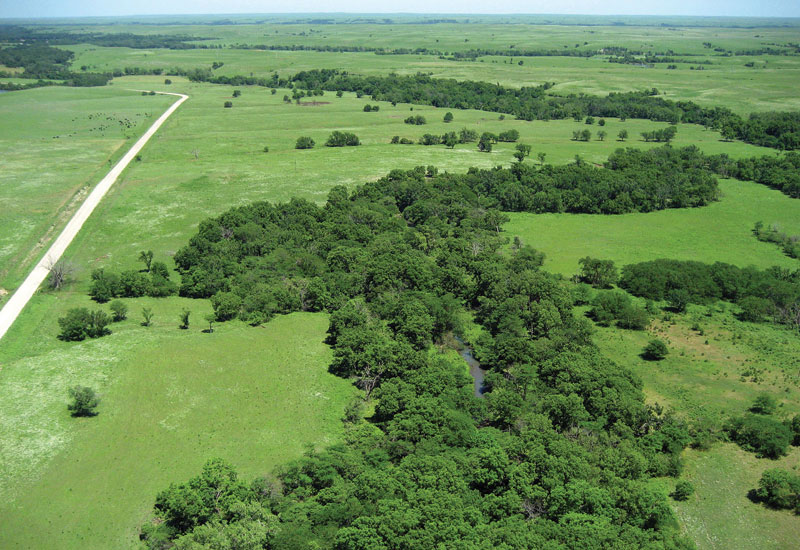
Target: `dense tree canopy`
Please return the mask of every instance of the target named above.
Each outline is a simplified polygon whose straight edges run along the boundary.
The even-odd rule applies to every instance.
[[[210,462],[199,477],[163,491],[156,500],[155,521],[142,530],[151,549],[173,540],[181,548],[216,539],[224,549],[236,532],[248,537],[256,548],[417,549],[422,548],[692,548],[678,533],[664,496],[648,485],[650,475],[676,475],[681,469],[679,454],[688,441],[687,427],[675,417],[645,405],[639,379],[602,355],[591,342],[589,323],[573,313],[573,298],[562,280],[541,270],[543,255],[521,244],[505,255],[499,228],[506,218],[491,206],[496,201],[458,177],[421,168],[396,172],[352,191],[336,186],[323,207],[298,199],[283,204],[257,203],[236,208],[200,224],[197,235],[175,255],[184,296],[211,297],[219,319],[235,316],[256,324],[277,313],[301,310],[330,312],[331,372],[351,378],[376,403],[371,424],[350,413],[345,442],[284,466],[273,481],[241,482],[228,465]],[[472,344],[483,365],[490,370],[485,400],[477,397],[461,362],[454,362],[431,346],[460,333],[466,309],[473,310],[484,334]]]

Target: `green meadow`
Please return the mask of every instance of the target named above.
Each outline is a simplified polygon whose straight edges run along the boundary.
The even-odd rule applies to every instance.
[[[441,121],[447,109],[380,102],[346,93],[339,99],[331,92],[287,104],[282,98],[292,90],[195,84],[182,77],[130,76],[96,89],[52,87],[0,94],[0,204],[0,287],[12,291],[89,190],[174,97],[142,95],[131,88],[188,93],[190,98],[159,130],[89,219],[65,255],[75,268],[74,280],[62,291],[37,293],[0,345],[0,548],[136,548],[138,527],[146,521],[157,491],[195,474],[208,457],[225,457],[247,478],[265,474],[310,446],[321,447],[342,439],[341,417],[347,402],[357,393],[350,383],[327,373],[331,350],[323,343],[328,320],[324,314],[292,314],[254,328],[235,322],[215,325],[213,333],[203,333],[209,301],[179,298],[126,300],[129,319],[111,326],[111,336],[79,343],[59,342],[57,318],[73,307],[103,308],[86,296],[93,268],[139,269],[138,252],[153,249],[156,260],[167,261],[192,236],[201,220],[254,200],[285,201],[296,197],[322,204],[333,185],[355,186],[395,170],[430,164],[451,172],[510,165],[515,144],[499,143],[490,154],[478,152],[474,143],[454,147],[389,144],[393,135],[412,139],[466,128],[497,133],[514,128],[526,144],[553,164],[573,162],[576,156],[599,165],[618,147],[651,148],[638,135],[665,125],[648,121],[607,119],[603,142],[596,137],[601,127],[571,120],[526,122],[474,110],[455,110],[452,124]],[[336,25],[255,23],[210,26],[208,17],[149,19],[150,24],[77,23],[68,27],[76,32],[172,33],[213,38],[211,44],[294,44],[455,50],[472,48],[591,49],[612,45],[693,54],[673,70],[612,64],[600,57],[487,57],[474,61],[450,61],[436,56],[240,50],[235,49],[153,50],[76,45],[74,66],[87,65],[91,70],[196,68],[224,62],[217,75],[288,75],[306,69],[335,68],[363,74],[416,73],[521,86],[555,81],[554,93],[603,93],[657,87],[666,97],[728,107],[739,113],[799,108],[800,58],[794,56],[720,57],[701,43],[735,49],[798,41],[796,27],[704,28],[633,25],[615,27],[536,24],[500,24],[497,19],[464,25]],[[783,329],[739,322],[730,308],[719,305],[657,320],[646,333],[598,327],[595,339],[604,353],[642,377],[648,401],[664,404],[688,417],[720,419],[743,411],[758,392],[767,391],[780,398],[782,414],[800,408],[798,336]],[[707,207],[615,216],[512,213],[504,232],[546,253],[545,269],[571,277],[583,256],[614,260],[617,265],[664,257],[746,265],[799,267],[773,244],[756,241],[751,232],[754,222],[777,223],[789,234],[800,234],[800,201],[753,182],[720,180],[721,200]],[[759,460],[728,443],[706,452],[686,451],[687,477],[698,487],[694,499],[674,505],[682,526],[701,548],[790,548],[800,533],[797,517],[752,504],[746,497],[765,467],[797,467],[798,451],[778,462]],[[775,154],[775,150],[722,141],[717,132],[682,123],[673,144],[738,157]],[[68,416],[66,389],[74,383],[95,386],[102,398],[97,418],[75,419]],[[670,356],[656,365],[637,356],[654,334],[668,341]],[[334,129],[358,134],[361,147],[327,148],[323,143]],[[308,151],[293,148],[299,136],[312,136],[317,146]],[[594,134],[590,142],[571,142],[572,132],[588,128]],[[415,127],[402,122],[409,114],[426,116],[428,124]],[[143,306],[154,309],[153,327],[141,327]],[[178,330],[180,311],[190,309],[190,330]],[[700,60],[712,60],[701,72],[689,68]],[[615,139],[622,128],[631,136],[625,143]],[[379,112],[363,112],[364,104],[379,105]]]
[[[88,191],[148,126],[174,99],[162,96],[145,96],[117,87],[79,89],[59,87],[46,87],[19,92],[0,93],[0,149],[2,153],[3,170],[0,200],[3,206],[0,212],[0,288],[14,289],[83,199]]]

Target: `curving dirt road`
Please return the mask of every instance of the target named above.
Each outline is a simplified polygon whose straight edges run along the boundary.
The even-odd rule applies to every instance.
[[[160,94],[177,96],[181,98],[174,103],[159,117],[122,158],[95,187],[42,258],[0,311],[0,340],[4,336],[30,299],[38,289],[49,273],[49,267],[57,262],[96,207],[115,182],[122,172],[167,119],[189,96],[177,93],[155,92]]]

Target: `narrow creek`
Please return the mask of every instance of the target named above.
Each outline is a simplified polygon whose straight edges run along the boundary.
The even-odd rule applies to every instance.
[[[466,345],[460,338],[456,338],[460,345],[459,353],[468,365],[470,374],[474,381],[474,392],[476,397],[482,397],[485,391],[484,382],[485,370],[480,367],[480,363],[475,359],[471,348]]]

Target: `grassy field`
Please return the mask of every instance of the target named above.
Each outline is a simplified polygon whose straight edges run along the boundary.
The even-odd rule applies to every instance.
[[[192,476],[208,458],[221,457],[231,462],[246,477],[268,474],[274,466],[301,455],[305,445],[322,446],[335,442],[341,431],[340,418],[353,389],[348,382],[326,373],[331,351],[323,343],[328,317],[318,314],[296,314],[278,318],[258,330],[238,324],[222,325],[212,334],[203,334],[195,324],[189,331],[178,331],[176,314],[156,318],[158,327],[138,327],[138,315],[125,322],[118,332],[99,341],[75,345],[4,365],[3,419],[12,416],[19,422],[2,428],[3,475],[11,468],[32,470],[23,482],[17,477],[13,492],[2,491],[0,548],[21,548],[48,547],[64,549],[134,548],[139,526],[146,520],[156,493],[174,481]],[[96,418],[73,419],[67,414],[65,388],[77,383],[95,386],[103,398]],[[48,440],[31,449],[29,435],[42,430],[41,421],[52,427]],[[53,456],[44,467],[31,468],[49,454]],[[46,371],[46,382],[38,377]]]
[[[758,241],[751,232],[754,222],[761,220],[766,224],[777,223],[789,234],[800,234],[800,202],[772,189],[750,182],[720,180],[720,186],[723,194],[721,200],[707,207],[609,216],[595,215],[510,213],[511,221],[503,227],[510,237],[519,236],[522,241],[546,253],[545,268],[569,276],[578,272],[578,259],[587,256],[614,260],[617,266],[659,258],[667,258],[710,262],[721,261],[741,266],[754,265],[763,269],[776,264],[797,269],[798,261],[785,256],[775,244]]]
[[[44,247],[57,233],[88,191],[123,152],[173,100],[163,96],[144,96],[116,87],[85,89],[47,87],[21,92],[0,93],[0,148],[2,152],[2,184],[0,188],[0,202],[3,206],[0,212],[0,288],[15,288],[41,253]]]

